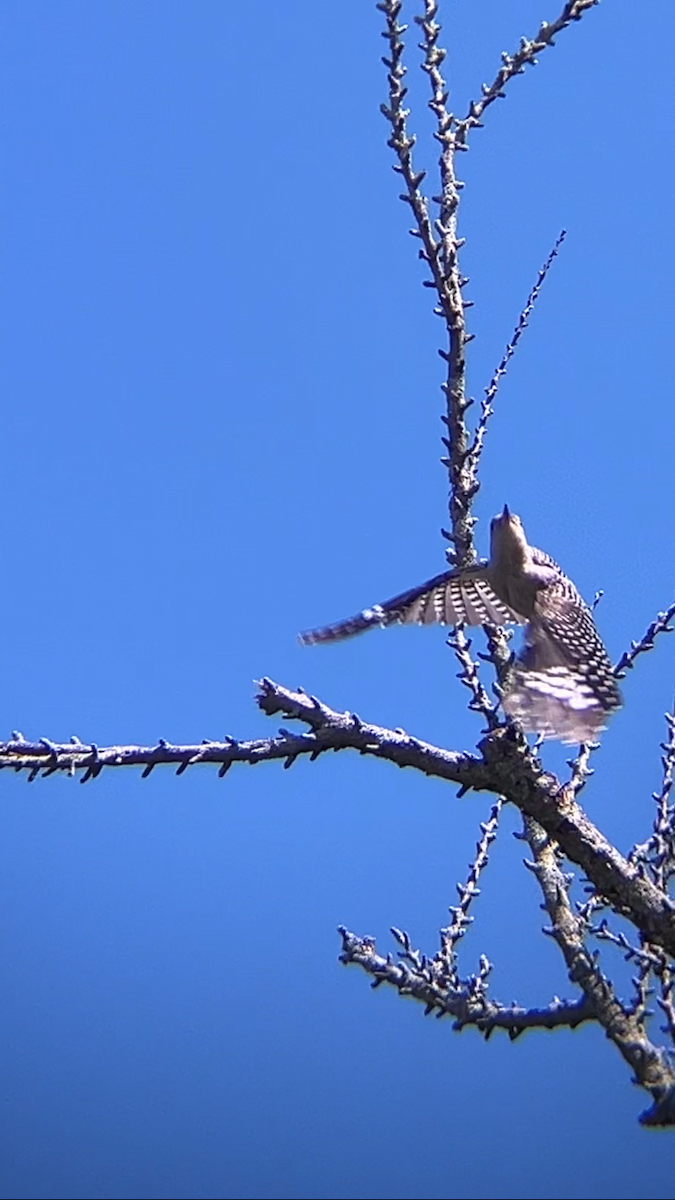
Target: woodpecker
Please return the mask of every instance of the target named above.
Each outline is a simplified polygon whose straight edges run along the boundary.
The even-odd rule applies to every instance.
[[[299,634],[302,645],[330,642],[353,636],[371,628],[393,624],[425,624],[468,625],[517,623],[526,625],[524,647],[516,657],[504,683],[502,701],[504,710],[527,731],[568,744],[593,741],[622,702],[613,668],[590,611],[570,579],[549,555],[529,545],[520,519],[506,507],[490,524],[490,559],[461,570],[449,570],[385,602],[372,606],[341,622]]]

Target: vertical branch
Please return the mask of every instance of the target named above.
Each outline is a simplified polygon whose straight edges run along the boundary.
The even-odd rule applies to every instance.
[[[660,996],[656,999],[667,1021],[663,1031],[670,1035],[671,1040],[675,1045],[675,974],[671,964],[667,961],[666,956],[662,954],[663,962],[663,967],[660,973]]]
[[[450,484],[449,503],[450,531],[444,534],[452,544],[451,562],[461,569],[474,561],[472,502],[478,489],[477,468],[487,417],[471,445],[465,413],[472,401],[466,397],[466,347],[471,338],[466,326],[466,308],[462,293],[468,279],[461,274],[459,255],[464,240],[458,236],[458,212],[462,182],[456,174],[456,154],[466,150],[470,130],[479,127],[486,109],[505,94],[503,89],[528,66],[537,64],[537,55],[554,44],[555,36],[596,4],[599,0],[567,0],[555,22],[542,22],[533,40],[523,38],[515,55],[502,54],[502,64],[492,84],[483,86],[480,100],[471,102],[467,114],[460,119],[447,109],[448,92],[441,68],[447,52],[439,46],[438,0],[421,0],[424,15],[414,18],[422,31],[423,68],[429,79],[431,91],[430,108],[436,120],[435,138],[442,146],[439,159],[440,193],[432,198],[440,213],[432,227],[427,202],[419,189],[425,172],[415,173],[410,155],[416,140],[407,133],[406,116],[402,38],[407,26],[398,23],[403,0],[382,0],[376,7],[385,14],[387,28],[384,36],[389,40],[389,57],[384,59],[389,78],[389,104],[381,107],[393,130],[389,143],[399,157],[395,169],[405,178],[406,192],[400,197],[412,207],[417,227],[410,232],[422,241],[420,256],[427,263],[432,278],[425,283],[436,290],[438,301],[436,312],[443,318],[447,333],[447,348],[439,351],[448,368],[443,386],[447,406],[443,419],[447,428],[445,464],[449,472]],[[516,330],[514,345],[523,330]],[[501,368],[493,384],[495,392]],[[488,416],[492,396],[487,397]]]
[[[631,864],[642,865],[643,870],[648,869],[654,882],[661,890],[666,891],[669,883],[675,873],[675,808],[669,803],[675,777],[675,707],[672,712],[665,715],[668,728],[668,740],[661,745],[662,752],[662,783],[658,792],[653,793],[656,809],[652,835],[646,842],[633,847],[628,857]]]
[[[437,200],[442,213],[434,231],[427,202],[420,189],[426,173],[415,171],[412,156],[415,139],[407,130],[408,110],[404,108],[406,69],[402,62],[406,26],[399,23],[402,0],[384,0],[376,6],[385,16],[389,55],[383,59],[388,72],[389,101],[380,108],[393,130],[387,144],[395,151],[398,161],[393,168],[404,178],[406,190],[400,197],[412,209],[416,227],[410,232],[421,241],[420,257],[427,264],[431,277],[426,283],[435,290],[438,300],[437,312],[444,318],[448,337],[448,349],[439,352],[448,366],[443,389],[447,398],[445,420],[449,435],[444,441],[449,457],[443,460],[450,473],[450,516],[452,532],[448,535],[454,546],[454,562],[463,567],[475,559],[472,541],[472,521],[469,512],[472,495],[466,469],[466,458],[469,440],[464,414],[468,404],[465,397],[465,346],[468,339],[465,328],[461,287],[465,281],[460,276],[457,255],[460,243],[456,235],[456,212],[461,184],[454,177],[452,119],[445,109],[447,94],[439,67],[445,52],[436,46],[439,29],[433,19],[438,5],[426,0],[427,18],[423,21],[425,58],[424,64],[432,82],[432,106],[437,116],[437,136],[443,145],[441,160],[442,194]]]
[[[460,904],[450,908],[451,920],[450,924],[441,930],[441,947],[433,962],[442,966],[444,977],[452,983],[457,980],[457,963],[456,946],[468,929],[473,919],[469,912],[472,901],[480,894],[479,881],[481,873],[487,865],[490,846],[496,837],[503,800],[499,796],[493,806],[488,821],[481,824],[481,838],[476,847],[476,855],[470,866],[466,883],[457,885]],[[485,973],[490,966],[486,962]]]
[[[429,282],[438,291],[442,286],[438,244],[435,237],[429,215],[427,202],[419,188],[425,177],[425,171],[416,172],[413,164],[412,153],[416,138],[408,133],[407,126],[408,109],[403,106],[407,90],[403,83],[407,69],[402,62],[404,45],[402,37],[408,28],[397,20],[402,7],[402,0],[384,0],[376,6],[386,17],[386,31],[381,35],[389,42],[389,55],[382,60],[387,69],[388,89],[388,104],[381,104],[380,110],[391,126],[391,135],[387,143],[394,151],[398,160],[393,169],[403,178],[407,189],[399,198],[410,206],[415,219],[415,228],[410,232],[422,242],[420,256],[428,265],[432,278]]]
[[[565,959],[570,979],[582,989],[598,1021],[633,1071],[637,1082],[651,1093],[657,1104],[671,1097],[675,1088],[675,1073],[665,1054],[648,1039],[640,1016],[626,1008],[617,1000],[611,984],[601,971],[585,943],[585,922],[573,912],[569,897],[569,877],[565,876],[558,861],[559,848],[535,820],[524,817],[524,835],[532,850],[534,862],[526,864],[533,872],[541,888],[545,906],[551,921],[551,928],[546,931],[555,939]]]
[[[666,892],[675,872],[675,808],[669,803],[675,778],[675,709],[666,715],[668,738],[662,745],[662,779],[659,791],[653,793],[656,810],[652,834],[646,843],[634,847],[628,859],[644,870],[648,870],[657,886]],[[666,1020],[663,1030],[675,1042],[675,976],[672,963],[667,954],[659,947],[648,943],[643,938],[643,948],[645,952],[645,963],[637,979],[643,984],[641,990],[635,980],[638,1004],[644,992],[645,999],[642,1012],[646,1013],[646,1000],[652,976],[658,981],[659,993],[657,1002]]]
[[[455,168],[455,153],[458,148],[454,117],[447,109],[448,91],[440,68],[447,52],[437,45],[441,27],[436,20],[439,4],[434,0],[424,0],[424,16],[416,19],[422,30],[423,69],[428,75],[431,88],[430,108],[436,119],[435,137],[442,147],[439,159],[440,193],[432,198],[440,209],[435,226],[439,239],[439,258],[442,269],[443,287],[439,291],[439,305],[436,311],[444,318],[447,334],[447,349],[440,352],[448,368],[443,389],[446,399],[446,412],[443,418],[449,434],[443,441],[449,454],[443,460],[448,469],[450,478],[449,511],[451,530],[448,536],[453,545],[452,563],[463,568],[475,559],[472,534],[475,521],[470,512],[472,499],[477,490],[468,464],[469,436],[465,414],[471,402],[466,396],[466,346],[472,335],[467,332],[462,290],[468,281],[460,272],[459,253],[464,240],[458,237],[458,211],[462,181],[458,179]]]
[[[659,887],[666,891],[669,882],[675,872],[675,810],[669,803],[675,775],[675,709],[666,715],[669,735],[666,743],[662,744],[662,784],[659,792],[653,795],[657,809],[654,824],[652,869],[654,880]]]
[[[567,760],[567,764],[570,768],[570,777],[567,786],[572,797],[576,799],[577,795],[585,785],[587,779],[594,773],[592,768],[589,765],[592,749],[591,744],[584,744],[580,747],[579,752],[575,758]]]
[[[481,713],[485,718],[488,730],[492,730],[498,727],[500,722],[497,715],[498,703],[492,703],[485,689],[480,680],[478,665],[471,656],[471,641],[466,635],[462,626],[455,626],[448,636],[447,643],[453,650],[460,666],[460,670],[457,675],[463,685],[471,691],[472,697],[468,705],[469,710]]]

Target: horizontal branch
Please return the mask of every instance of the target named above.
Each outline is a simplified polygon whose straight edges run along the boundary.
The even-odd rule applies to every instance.
[[[16,732],[10,741],[0,742],[0,768],[28,771],[30,782],[40,774],[44,777],[60,771],[73,775],[82,769],[81,783],[94,778],[105,768],[144,766],[144,778],[158,765],[174,765],[179,773],[196,764],[220,764],[222,776],[235,762],[246,762],[252,765],[266,761],[282,760],[287,768],[300,756],[307,755],[312,759],[329,750],[352,749],[389,760],[402,767],[412,766],[427,774],[469,787],[475,786],[475,760],[473,756],[445,750],[410,736],[400,729],[392,730],[363,722],[356,714],[336,712],[302,691],[292,692],[264,678],[257,699],[260,708],[270,716],[280,712],[311,725],[312,733],[297,734],[282,729],[276,738],[239,741],[229,736],[221,741],[206,740],[197,744],[173,744],[162,738],[153,746],[117,745],[102,747],[73,739],[68,743],[56,743],[45,737],[31,742]]]
[[[162,738],[152,746],[130,745],[116,745],[103,747],[74,740],[68,743],[55,743],[45,737],[33,743],[17,735],[11,740],[0,744],[0,769],[7,768],[28,772],[28,781],[32,782],[38,775],[45,777],[59,771],[73,775],[82,769],[81,784],[97,777],[104,768],[144,766],[143,777],[147,777],[157,765],[177,766],[177,775],[198,764],[219,764],[222,777],[234,762],[246,762],[252,765],[265,761],[281,760],[289,767],[299,754],[308,754],[313,757],[330,746],[322,743],[312,734],[296,734],[286,733],[276,738],[239,741],[233,738],[217,741],[205,740],[201,743],[174,745]]]
[[[390,955],[383,957],[376,952],[374,939],[357,937],[344,927],[339,927],[343,945],[339,960],[345,964],[356,964],[373,977],[375,987],[385,983],[425,1005],[426,1014],[435,1013],[438,1018],[449,1015],[455,1018],[453,1028],[460,1030],[473,1025],[487,1037],[497,1028],[505,1029],[513,1040],[527,1029],[540,1028],[552,1029],[562,1026],[574,1028],[595,1016],[584,996],[578,1001],[563,1001],[556,998],[547,1006],[540,1008],[526,1008],[515,1004],[503,1005],[486,997],[480,988],[474,991],[475,977],[471,977],[459,987],[446,987],[436,978],[435,961],[419,955],[419,962],[413,965],[410,961],[396,960]]]
[[[144,765],[144,777],[159,764],[176,765],[179,773],[199,763],[219,763],[221,776],[236,762],[256,763],[281,759],[288,768],[302,754],[314,759],[325,751],[351,749],[460,785],[460,795],[470,790],[492,792],[515,804],[525,814],[535,819],[559,844],[569,859],[580,866],[601,895],[641,930],[645,937],[675,956],[675,903],[645,876],[639,865],[630,864],[592,823],[574,799],[574,789],[544,770],[518,730],[509,724],[491,731],[479,744],[479,755],[447,750],[422,741],[399,729],[391,730],[363,722],[356,714],[335,712],[317,699],[263,679],[257,699],[259,707],[270,717],[280,713],[308,724],[312,732],[295,736],[282,728],[279,737],[240,742],[232,738],[195,745],[172,745],[162,739],[153,747],[117,746],[102,748],[77,742],[57,744],[43,738],[32,744],[17,734],[10,742],[0,743],[0,767],[29,771],[29,779],[59,771],[83,770],[82,782],[97,776],[104,767]]]
[[[279,713],[308,722],[319,733],[327,723],[340,743],[334,742],[334,748],[351,747],[404,766],[413,766],[427,774],[460,784],[462,793],[471,790],[492,792],[515,804],[522,812],[536,820],[557,841],[569,859],[580,866],[599,892],[650,939],[675,955],[675,903],[623,857],[589,819],[574,798],[573,789],[563,786],[554,774],[545,772],[523,738],[511,725],[490,732],[479,744],[480,756],[448,751],[419,741],[400,731],[382,730],[349,713],[338,714],[303,693],[294,693],[265,679],[257,702],[268,715]]]

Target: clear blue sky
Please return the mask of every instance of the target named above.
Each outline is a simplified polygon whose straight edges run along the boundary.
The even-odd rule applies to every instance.
[[[263,674],[446,746],[472,748],[478,735],[441,630],[395,629],[331,648],[301,649],[296,630],[346,615],[443,569],[447,479],[440,464],[441,337],[384,141],[381,17],[369,3],[74,2],[5,1],[0,11],[2,435],[0,482],[5,562],[0,600],[0,731],[102,743],[263,736],[277,728],[256,711],[253,680]],[[673,1136],[642,1131],[635,1120],[648,1101],[598,1030],[492,1039],[461,1035],[337,963],[339,922],[389,947],[392,923],[432,953],[491,801],[345,754],[314,763],[214,771],[104,773],[95,783],[1,775],[2,1197],[659,1198],[672,1196]],[[472,282],[470,390],[480,397],[544,257],[563,225],[569,237],[499,397],[478,505],[480,550],[486,550],[486,518],[507,502],[589,598],[605,589],[597,620],[615,657],[673,597],[673,5],[664,0],[629,6],[607,1],[561,38],[492,111],[462,162],[464,267]],[[646,835],[675,674],[675,641],[665,640],[625,683],[626,706],[609,728],[583,803],[622,850]],[[539,1004],[570,991],[557,950],[538,933],[544,917],[508,812],[463,951],[466,972],[487,952],[498,998]],[[444,7],[452,101],[461,110],[509,49],[559,9],[557,0],[459,0]],[[410,80],[416,130],[429,133],[423,81]],[[436,151],[427,140],[417,160],[429,164]],[[565,754],[553,745],[546,761],[560,767]]]

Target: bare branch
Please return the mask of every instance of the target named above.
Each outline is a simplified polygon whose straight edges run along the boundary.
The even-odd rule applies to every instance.
[[[651,967],[645,962],[640,962],[637,968],[637,972],[632,978],[634,992],[629,1011],[642,1023],[646,1022],[651,1013],[649,1007],[650,999],[653,993],[653,989],[651,985],[652,974]]]
[[[120,745],[101,747],[94,744],[85,745],[77,740],[60,744],[44,738],[32,743],[20,736],[0,744],[0,769],[11,768],[18,772],[24,770],[28,772],[28,781],[32,782],[37,776],[46,777],[58,771],[73,775],[78,771],[84,771],[79,781],[83,783],[98,776],[104,768],[144,767],[143,777],[147,777],[156,766],[164,765],[175,766],[177,775],[198,764],[219,764],[221,777],[234,762],[246,762],[252,765],[265,761],[281,760],[289,767],[298,755],[305,754],[315,757],[330,745],[324,745],[312,734],[294,734],[285,732],[277,738],[239,741],[229,737],[221,741],[206,740],[198,744],[172,744],[161,738],[154,746]]]
[[[446,399],[446,413],[443,419],[448,429],[448,437],[443,439],[448,455],[442,460],[448,469],[450,482],[449,509],[452,531],[449,536],[454,548],[450,559],[458,566],[465,566],[475,558],[472,537],[474,521],[470,514],[471,503],[476,490],[467,468],[469,436],[465,414],[471,402],[466,396],[466,346],[471,337],[467,331],[462,290],[468,282],[460,271],[459,252],[464,240],[458,237],[457,223],[460,192],[464,185],[458,178],[455,170],[456,137],[453,127],[454,119],[447,109],[448,92],[440,68],[446,52],[437,45],[441,26],[436,22],[438,4],[433,0],[424,0],[425,16],[417,19],[423,33],[421,47],[424,53],[423,69],[428,73],[432,95],[429,106],[436,118],[435,136],[441,146],[439,162],[440,194],[433,197],[440,210],[435,226],[441,242],[439,247],[444,286],[438,311],[445,319],[449,348],[441,354],[447,364],[447,374],[443,389]]]
[[[471,639],[467,638],[463,626],[455,626],[448,635],[447,643],[453,650],[459,663],[460,667],[457,677],[463,685],[469,689],[472,694],[472,698],[469,702],[468,708],[483,715],[486,721],[488,730],[497,728],[500,723],[497,715],[498,703],[492,703],[480,680],[478,665],[472,657],[470,652],[472,644]]]
[[[526,66],[536,65],[538,54],[555,44],[554,38],[573,21],[579,21],[586,11],[595,6],[600,0],[567,0],[559,17],[551,23],[543,22],[533,40],[522,38],[519,48],[514,55],[502,53],[502,65],[492,83],[482,87],[482,96],[480,100],[471,102],[466,117],[457,121],[458,132],[457,139],[459,145],[465,145],[471,128],[481,127],[482,118],[487,108],[499,98],[504,98],[504,89],[513,78],[524,73]]]
[[[651,949],[647,942],[641,947],[633,945],[622,931],[613,931],[604,917],[597,926],[590,925],[588,932],[599,940],[608,942],[621,951],[626,961],[634,961],[642,967],[652,970],[660,966],[660,957],[661,951]]]
[[[557,255],[566,235],[566,231],[562,230],[540,271],[520,316],[511,339],[507,346],[501,361],[485,391],[481,406],[481,412],[469,453],[470,468],[476,477],[489,421],[494,412],[494,402],[501,380],[507,372],[508,364],[514,354],[522,333],[528,327],[530,317],[540,294],[545,279]]]
[[[668,963],[663,955],[663,960],[660,972],[658,972],[661,985],[661,994],[657,1001],[666,1018],[666,1024],[664,1031],[670,1035],[671,1041],[675,1042],[675,974],[672,964]]]
[[[403,177],[407,191],[399,197],[411,207],[417,227],[411,232],[421,240],[423,248],[419,255],[428,265],[432,281],[442,306],[447,300],[438,243],[434,235],[427,202],[419,188],[425,177],[425,172],[416,172],[413,165],[412,152],[416,139],[408,134],[406,121],[410,111],[403,106],[407,90],[403,85],[406,69],[402,61],[404,46],[402,39],[407,27],[398,23],[398,19],[402,6],[401,0],[385,0],[376,7],[385,14],[387,29],[383,36],[389,40],[389,56],[382,59],[387,68],[389,89],[388,104],[381,104],[381,111],[389,123],[392,131],[387,144],[395,151],[398,161],[393,169]]]
[[[439,218],[435,223],[438,239],[431,222],[427,201],[419,189],[425,172],[416,173],[411,159],[415,138],[407,133],[406,119],[409,113],[403,106],[406,91],[403,82],[406,70],[402,62],[404,25],[398,24],[402,0],[384,0],[376,7],[384,13],[387,27],[384,35],[389,43],[389,56],[383,60],[388,71],[389,102],[380,108],[392,128],[389,143],[399,159],[395,168],[405,181],[407,191],[400,197],[411,207],[416,224],[413,234],[421,240],[420,257],[427,263],[438,300],[437,312],[443,317],[447,330],[448,348],[440,352],[447,365],[447,376],[443,388],[446,398],[446,413],[443,418],[448,428],[448,437],[444,439],[448,457],[443,460],[449,471],[450,481],[449,501],[451,532],[448,536],[454,545],[453,562],[462,567],[475,560],[472,536],[474,522],[470,515],[472,492],[465,462],[469,439],[465,416],[469,403],[465,395],[465,348],[469,338],[466,330],[462,289],[465,283],[459,268],[458,254],[461,242],[457,236],[456,215],[461,184],[454,176],[454,134],[449,126],[450,117],[445,111],[445,86],[439,69],[445,52],[436,45],[439,29],[433,20],[438,6],[425,0],[427,16],[421,23],[424,35],[425,65],[432,85],[432,110],[436,113],[438,125],[436,136],[441,142],[441,195],[434,198],[441,208]]]
[[[427,1014],[435,1012],[438,1018],[448,1014],[455,1018],[453,1029],[460,1030],[468,1026],[475,1026],[487,1037],[497,1028],[506,1029],[512,1040],[527,1029],[541,1028],[552,1029],[563,1026],[573,1028],[594,1017],[584,997],[579,1002],[568,1002],[555,998],[547,1006],[540,1008],[527,1008],[516,1005],[504,1005],[489,999],[484,992],[482,975],[473,976],[452,986],[438,980],[435,960],[429,960],[409,947],[407,935],[393,931],[398,941],[408,947],[397,962],[389,955],[385,958],[377,954],[374,938],[359,938],[344,927],[339,927],[343,945],[340,959],[345,965],[356,964],[373,977],[374,988],[384,983],[396,987],[400,994],[408,996],[424,1004]],[[489,970],[489,964],[481,963],[483,971]]]
[[[432,97],[429,103],[429,107],[436,117],[437,127],[435,137],[444,145],[454,117],[447,108],[448,94],[447,86],[441,70],[441,65],[446,57],[446,50],[438,46],[438,38],[442,28],[436,20],[439,7],[437,0],[423,0],[424,8],[424,15],[415,17],[415,22],[422,28],[423,38],[420,47],[424,53],[422,68],[428,76],[431,88]]]
[[[629,855],[629,862],[644,865],[648,868],[656,885],[665,890],[675,872],[675,809],[669,803],[675,776],[675,706],[671,713],[665,714],[668,728],[668,741],[662,744],[662,782],[660,790],[652,794],[657,807],[652,836],[646,842],[634,846]]]
[[[584,923],[572,910],[568,893],[569,883],[557,862],[557,846],[536,822],[525,819],[525,833],[535,860],[529,865],[540,885],[551,922],[550,934],[557,942],[565,959],[571,981],[581,987],[593,1014],[634,1072],[636,1081],[658,1101],[675,1086],[675,1074],[664,1052],[648,1040],[642,1020],[618,1001],[610,983],[600,970],[594,957],[584,943]]]
[[[670,623],[675,617],[675,602],[673,602],[668,609],[658,613],[640,640],[632,642],[630,650],[624,653],[615,666],[614,671],[617,678],[622,678],[627,670],[632,668],[638,656],[653,649],[656,637],[661,634],[674,632]]]
[[[524,739],[513,727],[499,727],[479,742],[480,756],[442,749],[399,731],[364,723],[356,714],[335,712],[315,698],[262,679],[257,704],[270,717],[280,712],[309,724],[313,733],[295,736],[282,729],[280,738],[247,742],[204,743],[196,746],[172,746],[162,740],[155,747],[117,746],[104,749],[78,744],[59,745],[44,739],[35,744],[16,739],[0,745],[0,767],[29,770],[29,778],[59,770],[85,769],[84,780],[100,773],[104,766],[146,765],[145,775],[159,763],[175,763],[181,771],[198,762],[220,762],[222,775],[236,761],[255,763],[281,758],[288,767],[302,754],[314,759],[325,750],[353,749],[460,785],[460,794],[472,789],[499,794],[536,820],[559,844],[568,858],[579,865],[605,899],[641,930],[647,940],[656,943],[675,956],[675,904],[607,841],[575,801],[571,789],[562,785],[555,775],[545,772]]]
[[[585,785],[588,778],[593,775],[594,771],[589,765],[592,748],[592,744],[583,744],[580,748],[578,755],[573,759],[567,760],[567,764],[570,768],[571,772],[568,784],[575,798]]]
[[[449,925],[441,930],[441,948],[436,960],[445,966],[449,980],[456,979],[456,946],[466,932],[473,919],[469,913],[472,902],[480,893],[479,883],[480,875],[487,865],[490,846],[496,837],[502,802],[499,798],[492,808],[488,821],[481,824],[481,838],[476,847],[476,855],[470,866],[466,883],[457,885],[460,901],[459,905],[450,908],[451,920]]]
[[[664,890],[675,873],[675,809],[669,804],[675,776],[675,707],[672,712],[666,716],[669,732],[668,740],[663,746],[662,767],[663,773],[661,789],[653,795],[657,808],[654,824],[653,851],[650,857],[650,863],[655,881]]]
[[[446,399],[445,423],[449,434],[443,439],[447,454],[443,461],[449,471],[449,499],[450,531],[445,535],[454,547],[449,560],[460,568],[474,561],[472,502],[479,487],[476,470],[497,385],[522,333],[544,277],[557,250],[557,244],[524,311],[509,348],[484,401],[481,418],[471,446],[465,413],[472,402],[466,395],[466,346],[471,337],[467,330],[463,289],[468,281],[461,272],[458,254],[464,241],[458,236],[457,223],[460,194],[463,184],[456,175],[455,160],[457,152],[465,150],[469,129],[478,125],[484,111],[502,93],[507,82],[537,60],[535,55],[553,43],[554,36],[598,0],[570,0],[552,26],[543,22],[533,42],[524,38],[515,56],[503,55],[503,64],[493,84],[483,89],[483,99],[472,103],[467,117],[459,121],[447,109],[448,91],[440,68],[447,52],[437,44],[441,27],[436,20],[438,8],[437,0],[424,0],[424,16],[416,19],[422,31],[423,68],[430,79],[431,93],[430,107],[436,118],[435,138],[440,142],[440,194],[433,198],[440,208],[434,231],[426,199],[420,189],[425,172],[416,172],[411,161],[415,138],[407,132],[403,58],[405,26],[399,23],[402,0],[384,0],[376,6],[385,14],[389,55],[384,61],[388,71],[389,99],[381,108],[393,131],[388,142],[399,159],[395,168],[402,176],[407,188],[401,198],[411,207],[417,227],[411,232],[422,241],[421,258],[427,263],[438,299],[438,312],[446,324],[448,344],[441,354],[448,367],[443,389]]]
[[[637,868],[629,863],[595,827],[574,799],[573,788],[563,786],[554,774],[545,772],[523,738],[511,727],[495,729],[478,743],[481,757],[443,750],[402,733],[366,724],[351,714],[338,714],[303,694],[292,693],[269,680],[263,680],[257,703],[270,716],[280,711],[310,723],[318,734],[328,722],[331,748],[352,748],[460,784],[460,795],[469,790],[490,791],[513,803],[542,826],[558,842],[568,859],[580,866],[601,895],[641,930],[645,937],[675,955],[675,904]]]
[[[652,1107],[640,1116],[640,1123],[645,1126],[658,1127],[670,1127],[675,1125],[675,1087],[671,1087],[660,1097]]]

